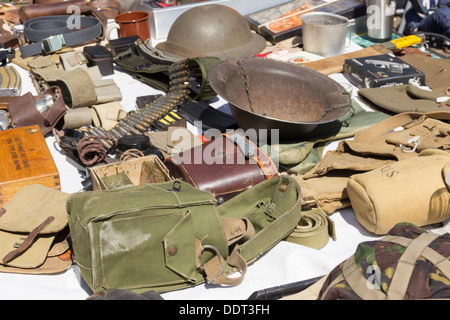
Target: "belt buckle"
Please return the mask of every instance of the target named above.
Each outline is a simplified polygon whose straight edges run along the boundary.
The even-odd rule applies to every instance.
[[[41,40],[42,48],[45,54],[46,53],[50,53],[62,49],[65,44],[65,42],[64,38],[62,34],[58,35],[55,35]]]

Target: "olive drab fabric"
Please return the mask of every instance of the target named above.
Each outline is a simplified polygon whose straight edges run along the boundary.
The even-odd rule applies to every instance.
[[[393,300],[450,299],[450,235],[446,233],[442,235],[430,233],[412,224],[406,223],[400,223],[393,227],[386,236],[379,240],[364,242],[359,244],[354,254],[336,267],[329,273],[318,295],[319,300]]]
[[[301,191],[293,178],[279,176],[264,181],[219,206],[211,193],[197,189],[189,184],[179,180],[108,191],[95,191],[72,194],[67,201],[67,207],[75,261],[85,281],[94,292],[109,289],[123,289],[140,293],[150,290],[162,292],[193,286],[205,282],[213,284],[236,285],[243,281],[247,268],[247,263],[262,254],[290,233],[301,218]],[[240,277],[229,277],[229,273],[240,271]]]

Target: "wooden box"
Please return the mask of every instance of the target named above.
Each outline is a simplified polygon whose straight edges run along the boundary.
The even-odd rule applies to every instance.
[[[0,205],[3,205],[11,199],[22,187],[32,184],[38,184],[60,190],[60,182],[59,173],[49,149],[38,125],[4,130],[0,131]]]
[[[117,162],[109,164],[96,166],[89,168],[90,175],[92,180],[93,190],[111,190],[128,187],[142,185],[148,183],[155,183],[173,180],[170,176],[168,170],[158,157],[155,154],[129,160]]]

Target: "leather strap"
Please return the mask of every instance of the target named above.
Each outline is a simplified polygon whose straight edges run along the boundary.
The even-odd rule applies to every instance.
[[[94,17],[82,16],[78,17],[80,22],[80,27],[72,30],[68,26],[68,22],[75,18],[69,15],[61,15],[59,16],[49,16],[39,17],[28,20],[24,23],[24,34],[25,38],[33,43],[20,47],[21,54],[23,58],[41,54],[53,52],[58,50],[65,46],[69,47],[78,45],[98,37],[102,34],[103,30],[100,20]]]

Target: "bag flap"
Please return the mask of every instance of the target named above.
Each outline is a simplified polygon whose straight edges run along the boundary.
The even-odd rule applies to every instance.
[[[246,261],[252,260],[272,247],[290,233],[298,223],[301,217],[301,191],[299,186],[295,179],[286,175],[282,175],[271,178],[260,183],[245,191],[217,207],[220,218],[247,218],[252,224],[256,234],[249,240],[238,246],[238,251]]]
[[[54,217],[53,221],[39,232],[45,234],[55,233],[61,230],[67,225],[68,219],[67,213],[65,209],[65,204],[69,195],[58,190],[37,184],[25,186],[18,191],[9,202],[2,207],[4,213],[0,217],[0,230],[15,232],[30,233],[49,217]]]

